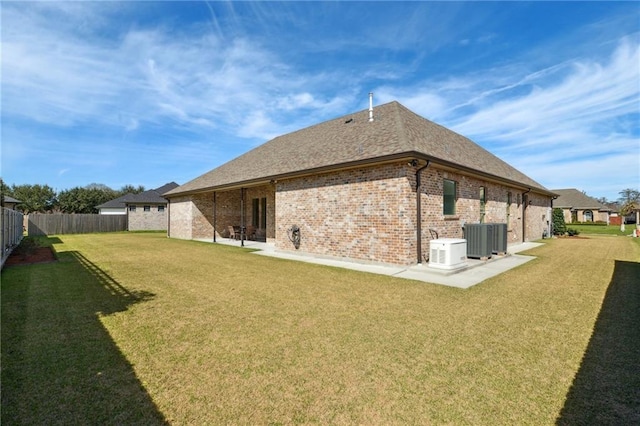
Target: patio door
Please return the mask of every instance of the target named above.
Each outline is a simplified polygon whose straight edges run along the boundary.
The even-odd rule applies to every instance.
[[[267,224],[267,197],[261,198],[252,198],[252,224],[256,229],[266,230]]]

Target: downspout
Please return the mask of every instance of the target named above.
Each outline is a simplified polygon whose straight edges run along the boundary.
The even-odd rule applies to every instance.
[[[417,233],[417,263],[420,264],[422,263],[422,227],[421,204],[420,190],[421,182],[421,172],[430,166],[430,161],[426,161],[428,162],[422,167],[416,170],[416,199]],[[416,164],[417,166],[417,160],[414,160]]]
[[[522,214],[522,243],[526,242],[526,209],[528,205],[528,199],[527,194],[531,192],[531,188],[528,188],[528,190],[522,194],[523,209]]]
[[[548,237],[551,238],[553,234],[553,212],[554,208],[553,205],[554,201],[559,197],[557,196],[553,196],[555,197],[551,197],[550,204],[550,211],[548,228],[547,233]]]
[[[171,208],[171,199],[167,199],[168,202],[167,207],[167,237],[170,238],[170,232],[171,214],[170,212]]]
[[[216,242],[217,222],[216,207],[217,209],[216,198],[216,191],[214,191],[213,194],[213,240],[214,244]]]

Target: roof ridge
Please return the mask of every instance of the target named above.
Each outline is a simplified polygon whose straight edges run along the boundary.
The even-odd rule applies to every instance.
[[[393,110],[395,114],[396,124],[396,128],[398,129],[398,133],[401,144],[405,146],[405,149],[409,150],[413,150],[414,147],[411,144],[407,136],[406,127],[405,129],[406,124],[401,113],[401,109],[408,111],[411,111],[395,100],[389,103],[393,105]]]

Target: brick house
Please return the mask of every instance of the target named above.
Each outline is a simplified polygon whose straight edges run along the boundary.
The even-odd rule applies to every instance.
[[[230,225],[254,225],[265,239],[280,250],[292,250],[330,257],[404,265],[422,263],[429,250],[429,241],[437,233],[440,238],[462,238],[464,223],[497,222],[508,224],[508,243],[540,239],[550,226],[552,192],[466,138],[419,116],[395,101],[278,137],[165,194],[169,201],[169,238],[216,240],[227,236]],[[294,226],[301,230],[297,249],[291,239]]]
[[[129,231],[152,230],[167,230],[167,208],[168,200],[161,195],[180,186],[174,182],[170,182],[158,188],[142,192],[137,194],[129,193],[98,206],[100,214],[115,215],[127,215],[127,228]]]
[[[591,222],[604,222],[609,224],[610,220],[611,209],[593,198],[576,189],[557,189],[552,191],[559,195],[553,203],[554,208],[562,208],[564,217],[566,223]]]

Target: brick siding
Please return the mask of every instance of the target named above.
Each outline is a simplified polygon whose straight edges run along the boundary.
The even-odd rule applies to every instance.
[[[416,169],[403,162],[281,180],[273,184],[245,189],[244,215],[246,224],[251,224],[252,199],[267,198],[267,227],[265,231],[268,240],[275,242],[276,248],[282,250],[296,250],[289,238],[289,231],[294,224],[302,230],[299,252],[378,263],[408,265],[417,263],[416,181],[415,176]],[[522,190],[430,166],[422,171],[420,197],[422,216],[422,254],[428,254],[431,230],[435,230],[440,238],[462,238],[464,223],[479,223],[481,219],[480,200],[480,187],[485,187],[486,200],[484,222],[508,223],[508,244],[521,242],[524,229],[526,241],[541,239],[550,219],[550,197],[530,193],[525,197]],[[178,238],[213,239],[213,192],[185,197],[171,199],[170,236]],[[241,224],[241,189],[216,192],[215,219],[218,231],[216,238],[228,236],[227,226]],[[456,214],[448,216],[443,215],[443,179],[454,180],[457,184]],[[526,223],[523,228],[523,211]]]
[[[293,246],[288,237],[288,231],[294,224],[301,228],[301,251],[337,257],[398,264],[410,264],[415,256],[415,201],[411,194],[412,190],[407,179],[407,168],[399,165],[387,165],[330,173],[278,182],[276,194],[276,249],[292,250]]]
[[[576,209],[575,214],[576,222],[587,222],[585,214],[587,210],[591,211],[592,215],[592,222],[600,221],[601,222],[609,223],[609,213],[606,211],[600,211],[597,209]],[[573,218],[572,211],[568,208],[563,208],[563,214],[566,224],[574,223]]]
[[[153,205],[146,204],[150,207],[150,211],[144,211],[144,205],[136,205],[136,210],[132,211],[127,208],[128,220],[128,230],[131,231],[156,230],[167,230],[167,215],[166,206],[164,211],[158,211],[158,205]]]
[[[187,196],[180,197],[172,198],[168,206],[169,213],[168,236],[173,238],[186,239],[193,239],[191,214],[192,206],[191,198]]]
[[[213,239],[214,227],[214,221],[217,229],[216,238],[229,238],[228,226],[239,226],[242,220],[241,209],[242,201],[240,189],[225,191],[215,191],[215,221],[214,217],[214,193],[210,192],[184,197],[175,197],[171,203],[171,211],[170,236],[175,238],[194,239]],[[273,185],[266,185],[258,187],[245,189],[244,214],[244,221],[246,225],[252,224],[252,198],[267,198],[267,226],[263,233],[268,240],[273,240],[275,236],[274,220],[275,216],[275,189]]]

